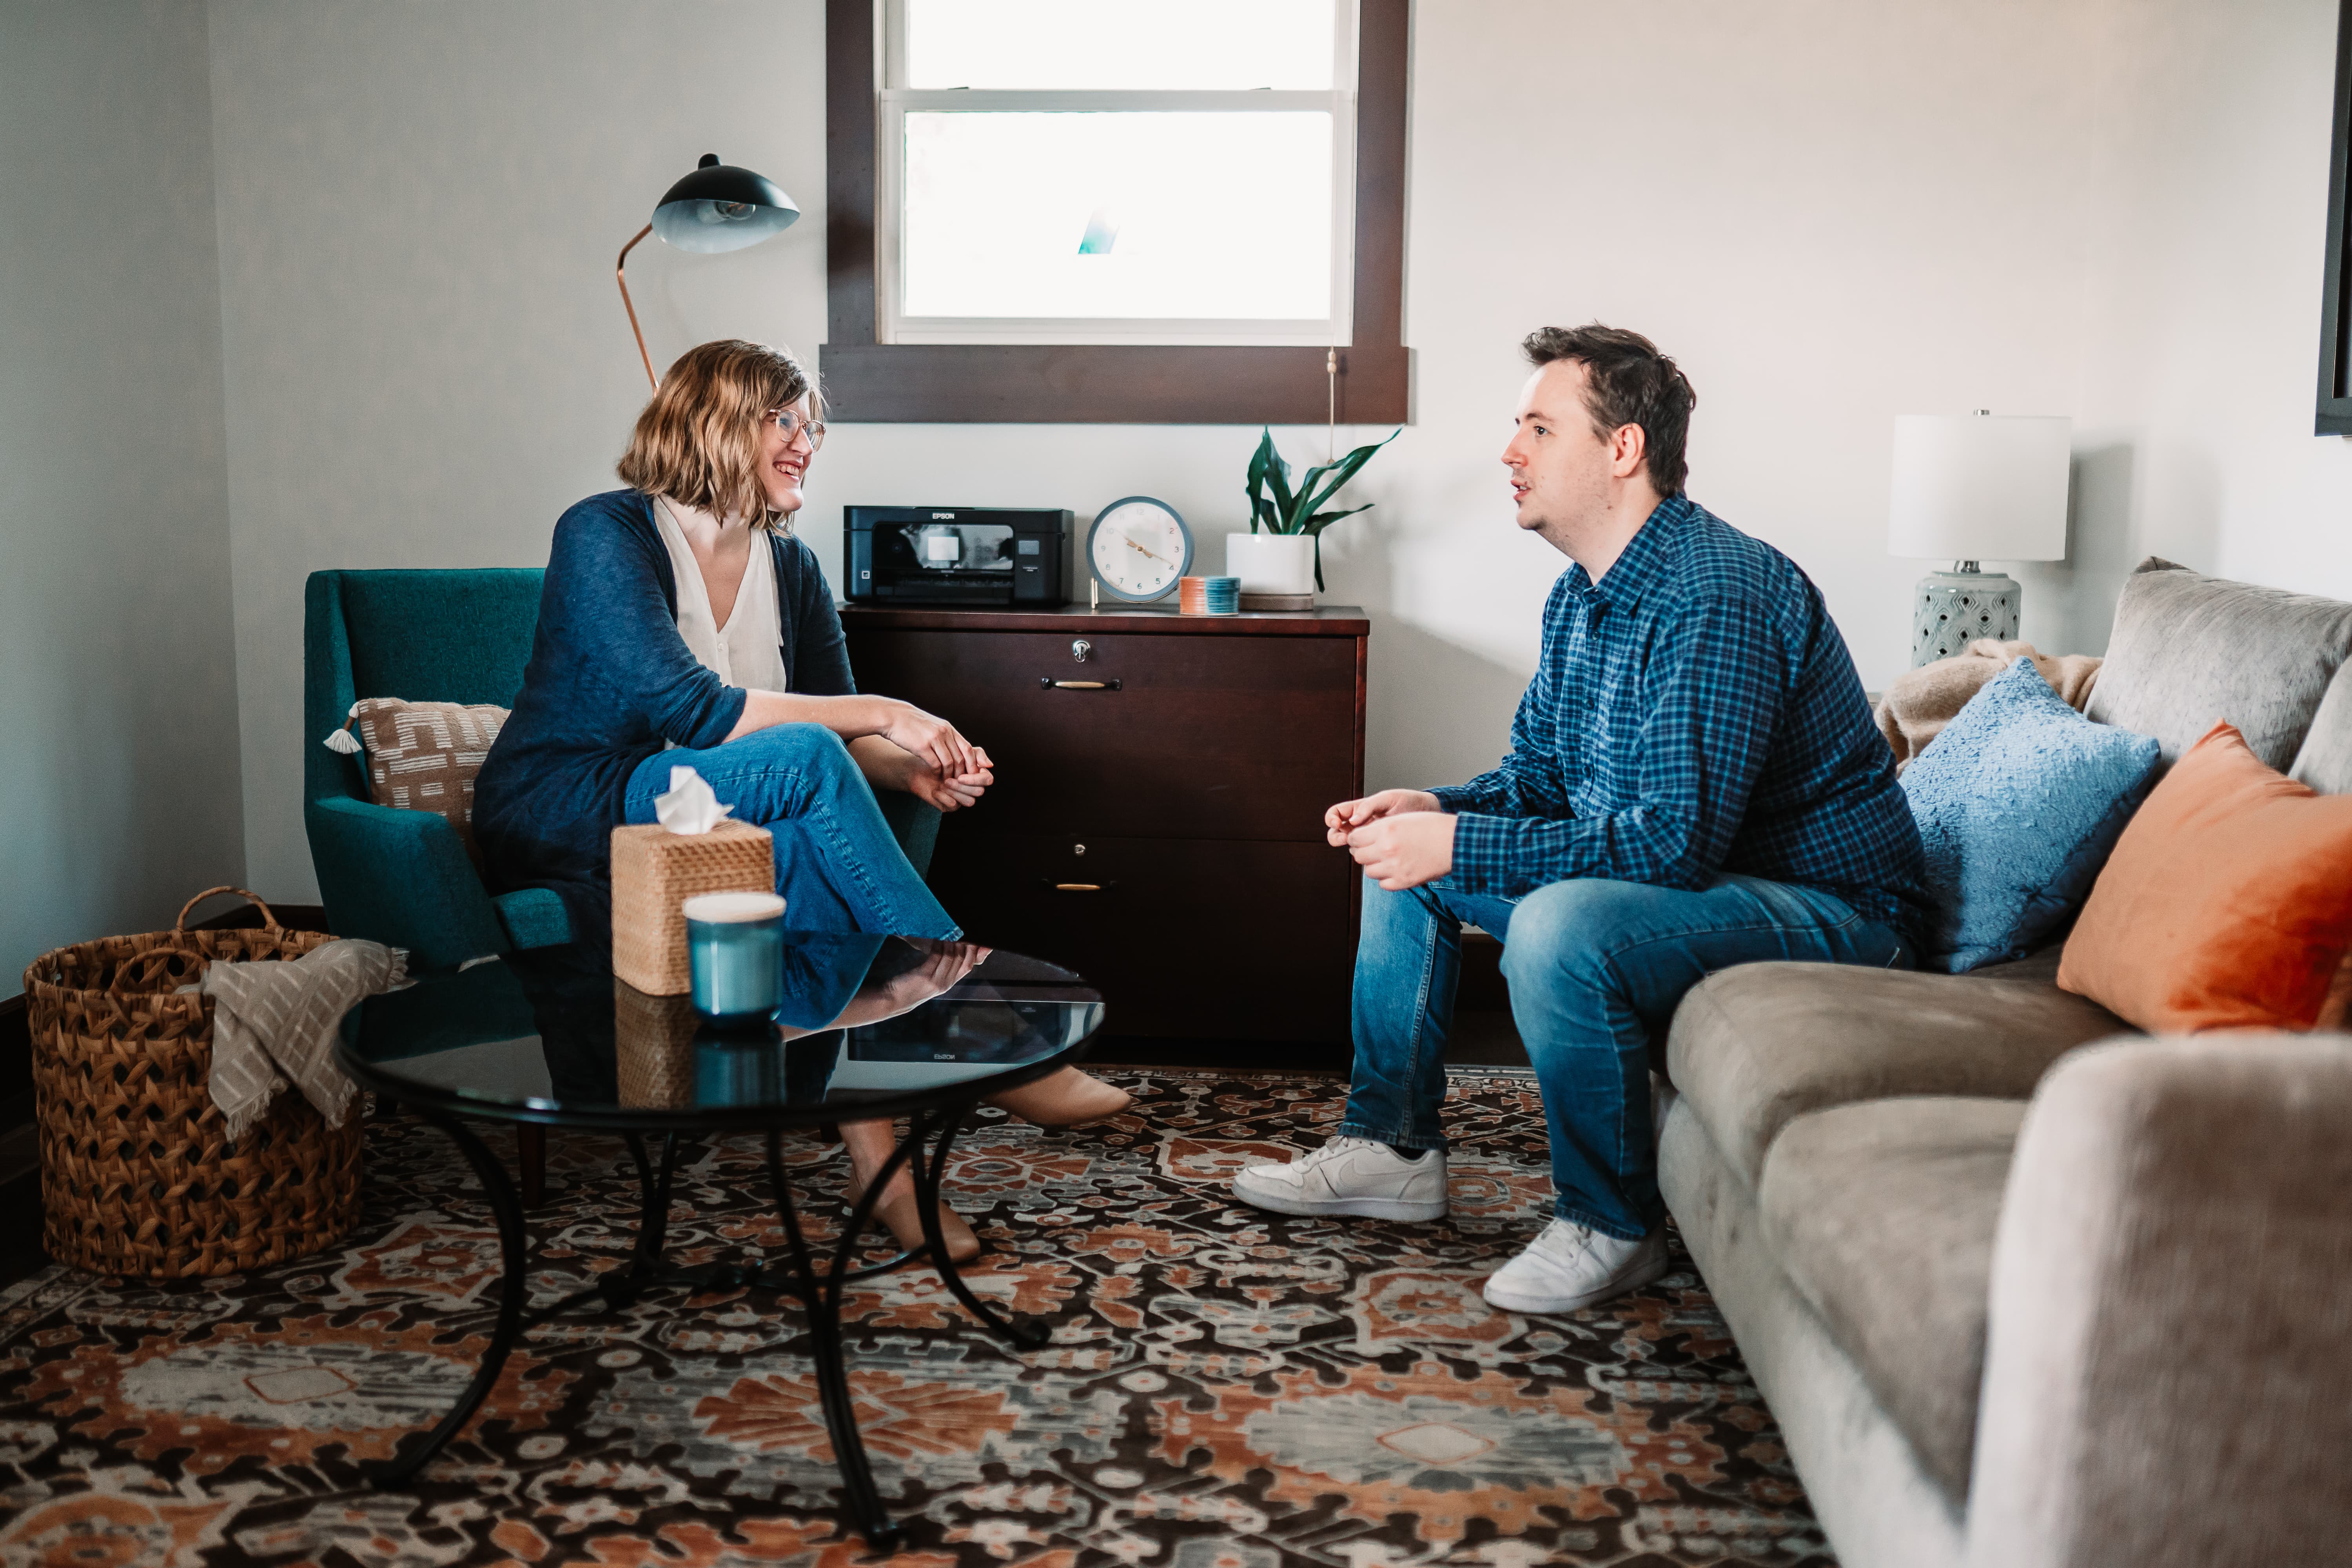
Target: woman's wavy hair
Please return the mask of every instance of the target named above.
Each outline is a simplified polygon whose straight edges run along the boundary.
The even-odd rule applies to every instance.
[[[789,350],[738,340],[719,340],[696,346],[673,363],[636,421],[629,447],[616,466],[619,479],[638,490],[725,518],[750,518],[756,528],[775,527],[783,517],[770,508],[758,467],[762,416],[816,391],[813,379]],[[811,399],[821,417],[822,396]]]

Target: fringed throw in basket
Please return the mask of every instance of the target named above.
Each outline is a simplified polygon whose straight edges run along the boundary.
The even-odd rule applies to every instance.
[[[362,1127],[356,1113],[332,1130],[300,1093],[279,1093],[268,1113],[234,1144],[209,1094],[214,1006],[211,998],[178,988],[198,983],[209,962],[289,961],[334,939],[325,933],[287,931],[254,893],[216,887],[188,901],[173,931],[84,942],[43,954],[26,972],[48,1257],[100,1274],[159,1280],[215,1276],[263,1268],[322,1249],[342,1238],[358,1218]],[[187,931],[185,921],[197,902],[221,892],[238,892],[262,909],[262,930]]]

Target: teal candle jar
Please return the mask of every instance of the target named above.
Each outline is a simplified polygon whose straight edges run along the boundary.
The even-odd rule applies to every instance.
[[[696,1103],[702,1107],[781,1104],[782,1098],[782,1045],[763,1031],[758,1034],[729,1033],[721,1027],[705,1027],[695,1038]]]
[[[772,893],[735,892],[706,894],[686,900],[682,906],[689,951],[691,1002],[697,1013],[714,1020],[734,1022],[765,1019],[781,1001],[782,922],[786,900]]]

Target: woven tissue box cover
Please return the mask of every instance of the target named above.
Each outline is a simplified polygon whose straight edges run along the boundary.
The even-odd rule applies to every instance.
[[[700,1021],[687,996],[648,994],[628,987],[619,987],[615,998],[615,1041],[619,1103],[624,1107],[654,1109],[691,1108],[696,1102],[694,1037]]]
[[[616,826],[611,837],[614,973],[629,986],[655,995],[679,995],[690,990],[689,965],[681,903],[704,893],[774,890],[772,836],[765,829],[728,819],[704,835],[677,835],[656,825]]]

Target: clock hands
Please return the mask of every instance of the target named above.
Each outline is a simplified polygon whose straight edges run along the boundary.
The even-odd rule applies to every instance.
[[[1131,547],[1165,564],[1175,564],[1165,557],[1136,542],[1132,537],[1122,534],[1121,538]]]

